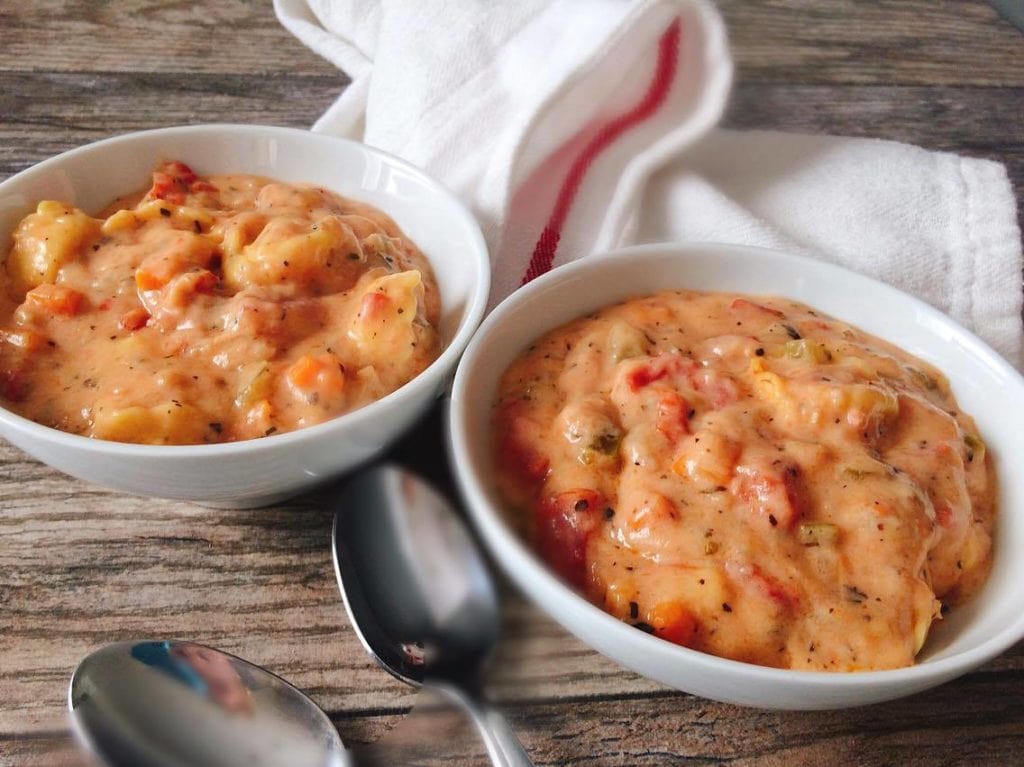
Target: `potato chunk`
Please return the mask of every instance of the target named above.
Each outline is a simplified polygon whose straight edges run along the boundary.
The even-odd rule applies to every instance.
[[[237,290],[258,285],[264,286],[286,284],[315,287],[318,292],[329,293],[347,290],[353,286],[364,268],[361,246],[351,228],[335,216],[327,216],[312,224],[302,219],[287,217],[271,219],[251,243],[236,254],[227,253],[224,265],[225,282],[231,288]]]
[[[407,370],[409,361],[415,356],[425,330],[416,320],[423,292],[421,276],[416,269],[370,279],[363,289],[358,311],[351,321],[348,332],[349,338],[358,345],[365,360],[379,370]]]
[[[141,240],[141,245],[146,248],[146,255],[135,271],[135,281],[140,295],[163,288],[176,276],[199,267],[206,268],[215,256],[214,248],[207,239],[191,231],[175,230],[153,230],[145,233]],[[147,307],[152,311],[156,307]],[[148,304],[144,298],[143,305]]]
[[[648,342],[642,332],[628,323],[620,320],[615,322],[609,329],[607,342],[609,353],[612,359],[616,363],[628,358],[642,356],[647,353]]]
[[[235,398],[234,403],[236,407],[247,411],[261,401],[269,399],[273,390],[273,376],[267,361],[260,361],[247,366],[241,372],[244,383],[240,388]]]
[[[755,358],[749,363],[753,378],[753,393],[763,400],[773,403],[787,424],[794,429],[817,431],[832,424],[844,430],[868,436],[874,435],[883,424],[899,413],[898,398],[890,386],[884,382],[866,383],[844,383],[825,377],[807,379],[785,378],[766,369],[760,358]]]
[[[702,490],[709,490],[721,486],[728,485],[733,475],[735,463],[741,447],[732,440],[713,431],[704,429],[686,437],[681,443],[671,468],[676,474],[693,482]]]
[[[117,409],[96,408],[91,435],[100,439],[143,444],[187,444],[201,443],[211,430],[208,418],[198,409],[190,405],[170,401],[151,407],[135,406]]]
[[[39,203],[35,212],[27,216],[20,222],[13,235],[14,245],[8,257],[6,266],[11,282],[12,297],[20,300],[30,288],[46,283],[54,283],[61,266],[77,257],[83,248],[100,234],[101,222],[89,216],[75,207],[54,201],[44,201]]]

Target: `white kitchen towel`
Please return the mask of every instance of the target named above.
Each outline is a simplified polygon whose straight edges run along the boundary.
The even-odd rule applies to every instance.
[[[1003,165],[886,141],[714,129],[728,98],[732,72],[724,26],[714,6],[702,0],[414,0],[274,0],[278,17],[301,41],[345,71],[353,81],[313,129],[363,141],[403,157],[447,183],[474,211],[489,243],[494,270],[492,306],[524,282],[557,265],[608,248],[635,242],[702,240],[769,246],[828,260],[881,279],[920,297],[974,330],[1015,364],[1022,364],[1022,253],[1013,192]]]

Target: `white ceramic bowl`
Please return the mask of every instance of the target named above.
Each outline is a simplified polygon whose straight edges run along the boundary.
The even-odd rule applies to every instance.
[[[487,318],[463,357],[454,381],[450,415],[450,451],[470,514],[494,557],[518,586],[572,633],[609,657],[642,674],[683,691],[726,702],[779,709],[826,709],[860,705],[904,696],[943,683],[997,656],[1024,636],[1024,487],[1018,480],[1024,470],[1024,380],[1003,358],[938,311],[884,284],[830,265],[762,249],[722,245],[649,245],[571,263],[531,283],[506,300]],[[983,591],[936,627],[916,665],[905,669],[850,674],[778,670],[720,658],[677,646],[639,631],[590,604],[557,579],[506,523],[491,477],[489,412],[501,373],[532,340],[560,324],[616,301],[669,288],[773,294],[802,301],[892,342],[943,369],[962,408],[974,416],[993,457],[1000,484],[999,511],[994,568]]]
[[[124,135],[76,149],[36,165],[0,184],[0,243],[9,243],[12,228],[41,198],[58,199],[94,213],[119,195],[147,186],[154,165],[162,159],[180,159],[203,174],[232,172],[263,175],[284,181],[312,183],[371,204],[385,211],[428,256],[439,284],[443,310],[440,328],[444,351],[423,373],[395,392],[363,408],[319,425],[259,440],[199,446],[143,446],[91,439],[47,428],[0,408],[0,435],[38,459],[73,476],[131,493],[191,500],[217,506],[259,506],[288,497],[358,464],[384,449],[414,421],[446,386],[448,377],[484,312],[489,288],[489,262],[485,242],[473,217],[450,192],[419,170],[398,159],[358,143],[293,129],[260,126],[208,125],[161,129]]]

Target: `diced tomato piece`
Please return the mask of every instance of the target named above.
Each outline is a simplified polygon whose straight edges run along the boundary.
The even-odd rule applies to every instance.
[[[559,575],[576,588],[583,589],[586,585],[586,554],[587,542],[599,523],[606,504],[601,494],[589,489],[576,489],[548,496],[538,503],[535,516],[537,545],[541,556]]]
[[[632,393],[666,377],[692,373],[696,366],[692,360],[676,352],[665,352],[654,357],[630,370],[626,375],[626,381]]]
[[[935,505],[935,520],[941,527],[948,528],[953,525],[953,513],[952,508],[947,504],[941,503]]]
[[[786,315],[782,312],[744,298],[736,298],[730,304],[730,309],[737,312],[752,314],[760,314],[783,319]]]
[[[777,467],[764,468],[754,465],[738,465],[729,491],[753,512],[773,527],[791,529],[800,516],[795,485],[796,469],[792,467]]]
[[[24,399],[27,394],[27,380],[22,370],[14,369],[0,370],[0,394],[7,400],[16,402]]]
[[[499,407],[495,417],[495,431],[498,436],[498,447],[503,466],[510,467],[520,480],[532,487],[538,486],[545,478],[549,469],[549,460],[531,446],[531,439],[536,430],[536,425],[528,416],[524,415],[522,403],[517,401],[509,401]]]
[[[708,391],[712,404],[716,408],[722,408],[737,401],[739,396],[737,388],[731,380],[727,379],[720,379],[711,386]]]
[[[203,192],[215,192],[220,190],[214,185],[204,180],[198,179],[200,180],[193,181],[190,186],[190,190],[194,193]]]
[[[674,601],[660,603],[650,610],[647,617],[647,621],[654,630],[654,635],[671,642],[684,646],[692,646],[696,638],[699,624],[695,616],[683,603]]]
[[[752,583],[768,598],[782,608],[793,608],[799,603],[799,597],[776,578],[763,572],[755,566],[749,576]]]
[[[137,307],[124,312],[119,319],[118,325],[119,329],[131,331],[138,330],[146,325],[150,317],[149,313],[144,309]]]
[[[516,468],[517,472],[528,484],[537,485],[546,477],[550,467],[548,459],[539,453],[526,447],[522,443],[510,438],[502,441],[502,455],[509,459],[510,465]]]
[[[690,358],[674,352],[666,352],[639,364],[625,374],[626,383],[630,391],[635,393],[663,379],[668,379],[678,386],[686,386],[701,394],[713,408],[718,409],[737,401],[739,394],[736,384],[729,378],[708,369],[700,367]]]
[[[690,377],[691,383],[695,390],[704,395],[709,401],[713,408],[718,409],[722,408],[737,401],[739,396],[738,390],[732,379],[722,376],[711,370],[702,369],[697,371]]]
[[[794,587],[789,587],[773,575],[766,573],[758,566],[747,562],[739,562],[732,560],[726,563],[725,568],[735,583],[748,591],[765,598],[774,604],[778,609],[791,610],[798,606],[801,600],[798,592]]]
[[[660,394],[658,399],[656,429],[670,442],[675,444],[690,431],[688,413],[689,405],[681,395],[674,391],[667,391]]]
[[[190,184],[196,180],[197,176],[193,170],[183,162],[177,161],[170,161],[162,164],[160,169],[174,178],[181,183]]]
[[[665,377],[668,372],[664,369],[655,369],[651,364],[634,369],[627,374],[627,382],[631,391],[635,392],[648,385]]]
[[[153,179],[151,187],[147,194],[148,197],[159,199],[168,199],[173,195],[183,198],[184,196],[180,189],[178,189],[172,177],[165,173],[156,170],[153,174]]]
[[[44,283],[31,289],[25,296],[25,303],[42,309],[52,315],[73,316],[78,313],[82,305],[84,297],[80,292],[60,285]]]
[[[192,189],[193,183],[197,181],[197,176],[191,168],[183,163],[176,161],[162,163],[152,174],[153,183],[146,196],[156,199],[163,199],[176,204],[183,204],[186,196]]]

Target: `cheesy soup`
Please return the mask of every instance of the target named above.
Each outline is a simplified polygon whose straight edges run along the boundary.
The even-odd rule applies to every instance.
[[[117,441],[159,444],[213,443],[262,437],[319,423],[385,396],[422,371],[438,354],[439,294],[426,258],[383,212],[320,188],[243,175],[198,176],[181,162],[168,162],[156,168],[150,190],[117,201],[97,218],[62,202],[44,201],[17,226],[6,262],[6,289],[0,297],[0,392],[4,406],[39,423],[73,433]]]
[[[672,642],[724,657],[773,667],[845,671],[894,668],[911,664],[941,613],[975,591],[989,571],[996,480],[974,422],[959,408],[943,376],[928,364],[849,325],[788,300],[676,291],[628,300],[565,325],[537,340],[504,373],[493,411],[495,467],[499,491],[525,525],[538,552],[557,573],[605,610],[642,630]]]

